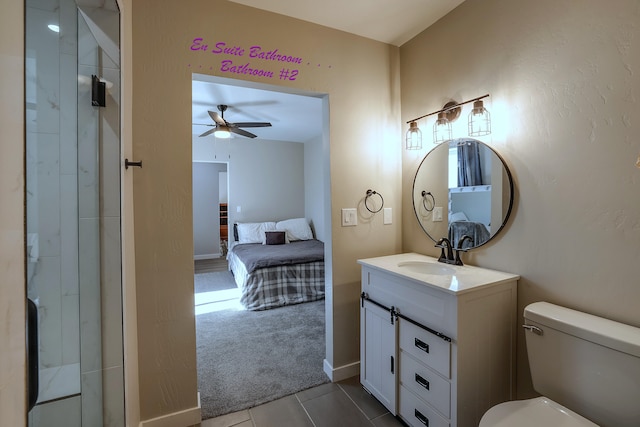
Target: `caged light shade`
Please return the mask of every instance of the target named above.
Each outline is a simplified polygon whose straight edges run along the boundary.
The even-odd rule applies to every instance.
[[[473,103],[473,108],[468,117],[468,132],[470,136],[483,136],[491,133],[491,124],[490,113],[484,108],[482,100],[478,100]]]
[[[433,140],[434,144],[438,144],[451,139],[452,132],[451,125],[449,121],[445,116],[445,112],[439,112],[438,117],[434,125],[433,130]]]
[[[418,127],[416,121],[410,123],[410,126],[406,134],[405,149],[410,150],[417,150],[422,148],[422,132]]]

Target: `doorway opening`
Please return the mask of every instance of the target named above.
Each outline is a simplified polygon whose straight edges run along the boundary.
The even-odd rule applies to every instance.
[[[285,88],[195,74],[192,79],[194,196],[196,198],[195,177],[202,163],[226,162],[228,169],[227,231],[228,248],[221,248],[220,253],[237,243],[233,224],[274,222],[305,217],[311,227],[314,239],[324,242],[324,258],[330,257],[330,217],[328,135],[328,96],[324,94],[290,91]],[[200,303],[196,311],[196,324],[199,386],[203,420],[250,407],[329,381],[323,366],[326,353],[325,321],[331,314],[331,308],[325,299],[257,311],[245,309],[233,295],[235,305],[219,310],[207,310]],[[224,119],[233,123],[270,123],[271,125],[245,129],[257,137],[234,134],[231,139],[217,138],[211,130],[216,124],[213,119],[219,105],[225,105]],[[225,278],[227,285],[218,296],[224,300],[242,287],[228,269],[211,273]],[[306,349],[279,372],[275,366],[291,357],[300,348]],[[201,279],[196,268],[195,289],[201,288]],[[195,242],[197,213],[194,199],[194,246]],[[325,268],[323,277],[331,277],[331,271]],[[215,399],[208,400],[207,395],[215,395]],[[219,257],[218,266],[225,264]],[[196,293],[195,299],[202,300]]]

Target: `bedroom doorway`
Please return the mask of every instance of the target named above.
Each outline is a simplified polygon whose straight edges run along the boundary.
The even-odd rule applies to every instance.
[[[194,180],[198,163],[224,160],[228,166],[227,232],[229,245],[233,244],[233,223],[262,222],[304,217],[311,223],[315,237],[325,243],[325,258],[330,251],[330,217],[328,135],[328,97],[323,94],[281,92],[284,88],[203,75],[194,74],[192,83]],[[322,366],[326,353],[325,322],[330,316],[325,308],[325,299],[261,311],[250,311],[239,305],[221,310],[211,310],[200,304],[196,308],[196,338],[198,362],[198,378],[203,420],[246,408],[329,381]],[[223,117],[230,122],[269,122],[273,126],[245,129],[255,134],[256,138],[237,136],[224,140],[215,137],[211,131],[211,112],[219,105],[228,105]],[[238,290],[233,276],[221,262],[206,272],[218,277],[207,285],[231,293]],[[194,278],[195,290],[203,289],[203,271],[199,267]],[[296,353],[298,348],[304,349],[305,353]],[[194,202],[194,221],[197,209]],[[196,230],[194,222],[194,244]]]

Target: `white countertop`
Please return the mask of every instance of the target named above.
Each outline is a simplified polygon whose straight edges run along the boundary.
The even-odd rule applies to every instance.
[[[460,294],[479,287],[494,285],[520,279],[519,275],[492,270],[468,265],[458,266],[438,262],[436,258],[415,253],[401,254],[357,260],[359,264],[404,278],[410,279],[421,282],[426,285],[447,291],[454,294]],[[430,274],[399,266],[401,263],[429,262],[435,264],[434,268],[443,267],[453,269],[452,274]]]

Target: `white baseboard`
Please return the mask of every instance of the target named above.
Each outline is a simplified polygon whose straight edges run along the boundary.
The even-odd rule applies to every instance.
[[[214,259],[219,258],[222,256],[221,253],[215,253],[213,254],[208,254],[194,255],[194,260],[199,260]]]
[[[360,372],[360,361],[354,363],[335,368],[324,358],[323,368],[325,372],[332,382],[337,382],[358,375]]]
[[[198,392],[198,406],[194,408],[189,409],[169,414],[163,416],[140,422],[139,427],[188,427],[200,424],[202,420],[201,416],[200,397]]]

